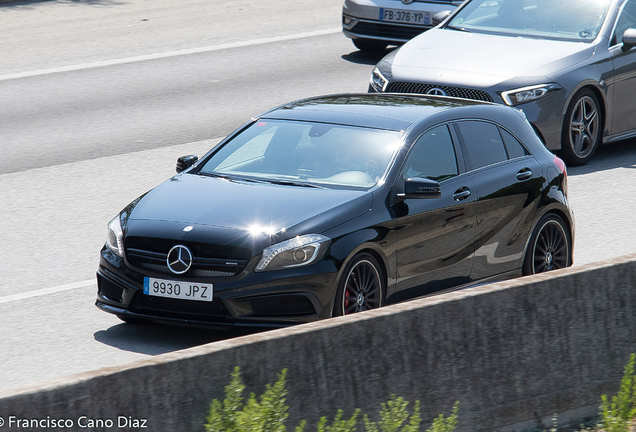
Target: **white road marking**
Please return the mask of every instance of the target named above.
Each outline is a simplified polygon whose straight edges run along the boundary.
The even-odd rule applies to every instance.
[[[8,303],[9,302],[31,298],[46,295],[53,294],[69,290],[80,288],[86,288],[96,284],[96,280],[92,279],[84,281],[72,283],[49,288],[31,291],[23,293],[0,297],[0,304]]]
[[[287,41],[326,35],[333,34],[340,32],[341,28],[328,29],[287,35],[274,37],[250,40],[197,48],[188,49],[117,59],[107,60],[95,62],[34,71],[0,75],[0,81],[24,78],[51,74],[111,66],[158,59],[216,51],[235,48],[239,48],[260,45],[269,43]]]

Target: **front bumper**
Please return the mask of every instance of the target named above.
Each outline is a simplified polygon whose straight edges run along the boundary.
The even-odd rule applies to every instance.
[[[144,295],[143,290],[144,276],[167,278],[163,275],[144,274],[128,267],[121,259],[103,248],[97,273],[98,288],[96,306],[101,310],[126,318],[140,318],[162,323],[183,324],[214,328],[241,327],[277,328],[324,319],[332,316],[332,305],[338,273],[338,263],[328,259],[304,268],[258,273],[250,273],[244,277],[232,280],[212,279],[197,282],[213,283],[214,293],[212,302],[175,299]],[[185,280],[174,274],[173,280]]]
[[[389,0],[344,0],[342,12],[342,21],[343,33],[348,37],[354,39],[366,39],[384,41],[390,44],[402,44],[423,32],[433,27],[432,21],[428,24],[417,24],[405,22],[392,22],[381,19],[381,10],[390,10],[408,13],[419,13],[430,14],[431,19],[437,13],[449,10],[454,10],[459,3],[452,4],[447,0],[418,1],[407,4],[401,2]]]
[[[365,39],[383,41],[395,45],[400,45],[417,36],[428,29],[432,28],[432,26],[418,26],[395,23],[390,23],[373,20],[362,19],[343,14],[343,21],[342,23],[344,35],[352,39]]]

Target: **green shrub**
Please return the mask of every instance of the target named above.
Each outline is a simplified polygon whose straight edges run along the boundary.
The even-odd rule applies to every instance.
[[[212,403],[205,427],[207,432],[285,432],[286,428],[284,424],[288,416],[285,396],[287,392],[285,386],[286,368],[278,376],[278,380],[272,385],[267,385],[264,393],[258,399],[253,392],[244,404],[242,394],[245,387],[240,375],[240,370],[237,366],[231,375],[232,379],[229,385],[225,387],[225,399],[222,403],[215,399]]]
[[[356,409],[352,416],[349,420],[342,420],[343,410],[338,410],[334,420],[331,426],[327,426],[327,418],[322,416],[318,423],[317,428],[317,432],[356,432],[357,428],[357,417],[359,413],[359,409]]]
[[[452,432],[456,429],[458,421],[458,411],[459,401],[456,401],[453,407],[450,417],[444,418],[444,414],[440,414],[434,421],[431,427],[426,432]]]
[[[635,354],[631,354],[629,362],[625,367],[618,394],[612,397],[610,402],[606,394],[601,397],[602,403],[600,409],[600,422],[605,432],[628,432],[632,421],[636,415],[636,377],[634,373]]]
[[[272,385],[267,384],[265,392],[258,398],[253,392],[245,402],[242,394],[245,388],[240,374],[240,370],[237,366],[231,375],[231,381],[225,388],[225,398],[222,402],[215,399],[211,404],[205,427],[206,432],[286,432],[285,423],[288,417],[286,401],[286,368],[278,376],[278,380]],[[364,424],[366,432],[419,432],[421,420],[419,400],[415,402],[413,413],[409,418],[408,403],[403,398],[392,395],[388,402],[381,404],[380,419],[379,424],[369,421],[368,415],[364,415]],[[317,425],[317,432],[356,432],[358,428],[358,418],[360,410],[356,409],[349,419],[343,419],[343,411],[339,409],[330,426],[326,417],[321,417]],[[457,425],[458,402],[456,402],[450,416],[446,419],[441,413],[427,432],[453,432]],[[303,420],[294,432],[304,432],[307,422]]]
[[[376,432],[380,430],[383,432],[415,432],[419,431],[419,426],[421,421],[420,412],[420,402],[416,401],[413,415],[412,415],[408,424],[401,426],[409,419],[409,414],[407,409],[408,403],[402,397],[396,398],[396,395],[391,395],[391,399],[386,403],[381,404],[382,408],[380,415],[381,420],[379,423],[379,430],[375,422],[370,422],[368,416],[364,415],[365,430],[368,432]]]

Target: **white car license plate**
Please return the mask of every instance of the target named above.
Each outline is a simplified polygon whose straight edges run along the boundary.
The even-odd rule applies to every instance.
[[[406,11],[390,9],[380,8],[379,15],[379,20],[384,21],[402,23],[421,25],[431,25],[431,12],[415,11]]]
[[[167,280],[145,277],[143,291],[145,295],[155,296],[179,299],[203,301],[212,301],[213,297],[213,284],[206,284],[187,282],[183,282]]]

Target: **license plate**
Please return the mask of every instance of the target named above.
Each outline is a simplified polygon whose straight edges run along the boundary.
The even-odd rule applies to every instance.
[[[145,277],[144,282],[143,293],[146,295],[171,298],[179,299],[203,301],[212,301],[213,297],[213,284],[207,284],[167,280]]]
[[[380,8],[379,15],[379,20],[384,21],[402,23],[421,25],[431,25],[431,12],[410,11],[406,11],[390,9]]]

